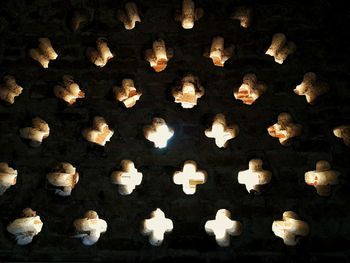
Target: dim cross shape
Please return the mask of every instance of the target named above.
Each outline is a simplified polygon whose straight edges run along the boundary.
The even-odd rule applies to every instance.
[[[22,92],[23,88],[16,83],[16,79],[12,76],[6,75],[8,76],[4,76],[3,80],[3,84],[0,84],[0,99],[10,104],[13,104],[15,100],[15,97],[19,96]]]
[[[50,60],[55,60],[58,56],[58,55],[53,48],[51,44],[51,41],[47,38],[39,38],[38,40],[39,44],[38,48],[34,48],[29,50],[29,54],[32,58],[40,63],[43,68],[48,68]]]
[[[92,128],[87,128],[82,131],[82,134],[85,139],[90,142],[97,144],[101,146],[105,146],[106,142],[108,142],[113,135],[114,131],[110,129],[104,118],[99,116],[95,116],[93,120],[93,124]]]
[[[224,67],[225,62],[233,55],[234,47],[233,45],[227,46],[229,47],[224,48],[224,38],[219,36],[213,38],[211,46],[208,48],[206,48],[203,55],[208,58],[212,59],[213,63],[215,66]]]
[[[85,97],[85,93],[81,90],[78,84],[74,82],[73,77],[68,75],[64,75],[62,78],[62,83],[59,84],[54,87],[54,93],[56,97],[60,98],[66,102],[70,105],[74,104],[78,98],[83,98]]]
[[[338,184],[338,177],[340,173],[336,171],[332,170],[329,162],[324,160],[323,160],[316,162],[316,170],[307,172],[305,174],[305,180],[306,184],[310,185],[315,187],[317,192],[320,196],[329,196],[331,192],[331,185],[335,185]]]
[[[264,53],[266,54],[274,57],[275,62],[279,63],[277,64],[282,64],[287,57],[289,55],[290,55],[295,52],[296,48],[296,46],[293,42],[289,41],[287,42],[286,36],[285,35],[281,33],[276,33],[272,38],[272,42],[270,46],[266,52]]]
[[[110,50],[107,44],[107,42],[105,38],[99,37],[96,41],[96,43],[97,49],[90,47],[87,48],[86,54],[90,61],[94,64],[99,67],[103,67],[106,66],[107,62],[114,57],[113,53]]]
[[[32,242],[34,236],[38,235],[41,231],[43,226],[43,222],[41,221],[40,216],[37,216],[35,210],[34,212],[31,208],[27,208],[23,210],[23,217],[17,219],[10,223],[7,227],[7,231],[11,234],[15,235],[16,240],[18,245],[26,245]]]
[[[90,17],[88,11],[85,9],[78,9],[77,11],[76,9],[72,17],[70,24],[73,31],[76,31],[80,29],[89,21]]]
[[[90,210],[85,213],[84,218],[78,219],[73,222],[75,223],[73,223],[77,233],[78,234],[73,237],[77,238],[81,238],[82,239],[82,243],[87,246],[90,246],[94,244],[99,240],[101,233],[105,233],[107,230],[107,222],[104,220],[99,218],[99,217],[96,211]]]
[[[14,168],[9,167],[7,163],[3,162],[0,162],[0,196],[4,194],[5,193],[7,189],[16,184],[17,180],[17,170],[12,169]]]
[[[145,59],[149,62],[151,67],[157,72],[160,72],[164,70],[167,66],[168,61],[173,57],[173,49],[171,48],[166,48],[166,46],[164,40],[160,39],[159,39],[153,42],[153,44],[152,49],[147,49],[145,53]]]
[[[138,13],[138,9],[136,4],[133,2],[127,2],[125,5],[125,10],[118,10],[117,15],[118,19],[124,24],[125,29],[130,30],[134,28],[136,24],[136,22],[141,22],[141,19]]]
[[[244,171],[240,171],[238,174],[238,182],[241,184],[245,184],[246,186],[247,191],[250,192],[260,193],[260,190],[261,186],[269,183],[271,179],[271,172],[268,171],[263,169],[263,163],[261,159],[253,159],[249,161],[249,169]]]
[[[163,242],[165,233],[170,233],[173,229],[173,223],[171,219],[167,218],[166,219],[164,212],[160,209],[158,208],[151,213],[151,217],[148,219],[143,220],[142,224],[142,228],[141,232],[145,235],[149,235],[149,241],[151,245],[156,246],[160,246]]]
[[[182,3],[182,9],[180,10],[176,10],[175,16],[175,20],[181,22],[182,27],[185,29],[192,29],[194,26],[194,22],[200,19],[203,15],[203,9],[201,8],[195,8],[195,3],[191,0],[183,0]]]
[[[150,141],[153,142],[156,148],[163,148],[167,146],[167,143],[170,138],[174,135],[174,131],[173,129],[168,127],[164,119],[160,118],[153,118],[152,124],[150,125],[145,126],[143,130],[145,138]]]
[[[124,104],[126,108],[130,108],[133,107],[140,98],[142,94],[141,92],[138,92],[136,88],[132,79],[123,79],[122,82],[122,86],[120,87],[114,87],[113,89],[116,99]]]
[[[282,220],[279,220],[273,221],[272,228],[272,230],[276,236],[282,238],[284,242],[284,244],[290,246],[295,246],[298,242],[301,236],[307,236],[309,232],[309,227],[307,223],[301,220],[299,220],[299,218],[297,214],[291,211],[287,211],[283,213],[283,216]]]
[[[291,138],[301,135],[302,127],[300,124],[294,123],[291,115],[287,113],[282,113],[278,115],[278,121],[267,129],[270,136],[274,137],[279,139],[279,141],[282,145],[287,146],[289,143]]]
[[[227,142],[237,136],[239,132],[239,129],[237,125],[227,125],[225,116],[222,114],[217,114],[214,118],[213,122],[212,127],[204,131],[207,138],[214,138],[216,144],[218,148],[226,147],[228,143]]]
[[[301,84],[297,85],[294,91],[297,95],[303,95],[307,98],[306,99],[309,104],[314,104],[318,96],[322,95],[328,91],[329,90],[329,86],[328,84],[324,82],[318,81],[317,80],[316,74],[312,72],[307,72],[304,76],[303,80]]]
[[[350,147],[350,124],[345,124],[347,125],[342,125],[335,128],[333,130],[334,135],[339,138],[343,139],[345,145]]]
[[[119,193],[122,195],[128,195],[132,193],[136,186],[140,185],[142,181],[143,176],[135,167],[134,163],[130,160],[123,160],[121,161],[122,171],[117,171],[112,173],[111,178],[111,183],[119,185]]]
[[[252,15],[252,9],[244,6],[240,6],[235,9],[231,16],[231,19],[240,21],[240,26],[244,27],[242,28],[247,28],[251,25]]]
[[[266,92],[267,88],[267,86],[263,83],[257,80],[257,78],[255,74],[249,73],[251,74],[246,74],[243,79],[243,83],[242,84],[238,89],[234,91],[234,97],[239,100],[242,100],[243,103],[248,105],[252,105],[262,94]]]
[[[226,247],[230,245],[230,236],[239,236],[242,232],[242,225],[239,221],[231,220],[230,217],[231,216],[229,211],[225,209],[219,209],[217,212],[214,220],[208,220],[205,224],[205,230],[208,234],[213,235],[215,235],[215,238],[218,245],[222,247]]]
[[[50,133],[50,129],[48,124],[42,119],[38,117],[32,119],[32,127],[27,127],[20,129],[20,135],[22,138],[31,140],[31,146],[35,147],[39,146],[42,142],[42,141],[48,137]]]
[[[55,167],[53,172],[50,173],[46,176],[49,183],[57,187],[63,188],[63,190],[59,189],[55,189],[55,193],[61,196],[70,196],[72,191],[75,187],[79,180],[79,173],[77,172],[75,167],[69,163],[65,162],[62,162]]]
[[[177,185],[182,185],[182,188],[185,194],[189,195],[193,195],[196,191],[197,185],[203,184],[206,182],[207,178],[207,173],[203,170],[197,170],[197,164],[195,161],[189,160],[184,163],[184,165],[182,171],[176,171],[173,176],[173,182]]]
[[[205,93],[205,92],[204,88],[200,85],[199,78],[190,74],[188,74],[182,78],[182,80],[180,84],[172,89],[172,94],[175,99],[175,103],[181,103],[182,107],[187,109],[189,108],[193,108],[196,104],[197,106],[197,100],[202,97]]]

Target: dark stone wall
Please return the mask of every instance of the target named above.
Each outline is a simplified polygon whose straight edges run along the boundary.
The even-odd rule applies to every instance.
[[[1,2],[0,10],[0,75],[11,74],[24,89],[13,105],[0,104],[0,161],[8,162],[19,172],[17,184],[0,197],[0,261],[97,261],[102,260],[131,261],[178,261],[185,258],[206,262],[210,261],[253,260],[257,262],[322,262],[349,262],[350,211],[349,204],[350,149],[331,133],[334,126],[350,122],[349,59],[349,46],[345,38],[348,33],[350,15],[345,5],[331,0],[311,1],[198,1],[205,13],[192,30],[184,30],[173,18],[174,10],[181,7],[181,1],[137,1],[143,22],[128,32],[116,18],[116,11],[123,5],[122,1],[36,1],[17,0]],[[221,207],[232,211],[232,218],[243,222],[244,230],[241,236],[231,238],[231,245],[227,248],[217,247],[214,238],[205,234],[204,225]],[[44,223],[43,229],[30,245],[20,248],[6,231],[6,225],[20,214],[24,207],[30,207],[38,212]],[[312,232],[295,247],[287,247],[271,231],[272,221],[278,219],[288,210],[293,210],[309,223]],[[108,230],[93,247],[84,247],[79,240],[71,238],[73,220],[80,217],[88,209],[95,209],[108,223]],[[47,186],[45,177],[54,165],[65,160],[76,166],[81,176],[80,181],[69,198],[58,198]],[[206,91],[195,108],[187,110],[174,103],[170,93],[172,87],[186,71],[198,75]],[[315,163],[322,159],[330,161],[333,168],[341,173],[340,184],[332,188],[332,196],[325,198],[318,196],[314,188],[304,184],[304,172],[315,169]],[[140,235],[140,222],[159,206],[174,223],[174,229],[161,247],[152,247],[145,236]],[[249,195],[244,186],[237,183],[237,172],[247,168],[248,162],[253,157],[262,158],[265,166],[273,175],[271,182],[259,196]],[[196,160],[200,168],[208,171],[208,182],[198,187],[196,195],[186,196],[180,187],[172,183],[172,175],[187,159]],[[131,159],[144,176],[142,184],[129,196],[121,196],[109,179],[111,172],[120,168],[120,161],[125,158]],[[292,146],[284,147],[268,134],[266,128],[276,122],[277,114],[288,111],[297,122],[303,125],[303,135],[293,140]],[[230,141],[226,149],[218,149],[213,141],[203,135],[216,113],[224,113],[229,123],[238,123],[240,130],[239,136]],[[307,71],[314,71],[320,80],[328,81],[332,89],[313,106],[307,104],[304,96],[297,96],[292,91]],[[250,107],[233,98],[233,88],[241,84],[244,73],[252,72],[268,85],[268,91]],[[158,150],[142,136],[142,128],[156,116],[164,118],[176,132],[165,150]],[[157,37],[162,37],[168,46],[173,47],[175,54],[165,71],[155,74],[142,55]],[[97,114],[103,116],[116,132],[105,148],[93,145],[82,138],[81,132]],[[86,98],[69,107],[53,95],[53,88],[64,74],[71,74],[86,93]],[[210,60],[202,56],[203,50],[217,34],[223,36],[226,43],[235,44],[235,55],[221,68],[215,67]],[[38,148],[31,148],[28,143],[19,137],[19,129],[28,125],[31,118],[39,116],[49,123],[51,130],[49,138]],[[111,89],[126,77],[132,77],[143,95],[135,107],[127,110],[112,98]],[[274,62],[272,57],[264,55],[273,34],[280,31],[297,44],[297,51],[281,65]],[[95,45],[96,37],[106,37],[111,49],[117,56],[103,68],[96,68],[85,56],[86,47]],[[37,46],[37,37],[49,37],[59,57],[44,69],[28,56],[28,49]],[[228,17],[234,7],[244,3],[254,9],[254,21],[250,28],[244,29]],[[91,23],[77,33],[69,29],[69,19],[74,8],[86,8],[93,16]]]

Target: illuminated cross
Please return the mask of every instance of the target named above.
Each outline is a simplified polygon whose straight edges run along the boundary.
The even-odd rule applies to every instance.
[[[330,165],[329,162],[325,161],[318,161],[316,164],[316,170],[307,172],[305,174],[305,180],[306,184],[313,186],[316,188],[317,192],[320,196],[326,196],[330,195],[331,189],[331,185],[335,185],[338,184],[338,180],[339,172],[332,170]]]
[[[225,209],[221,209],[216,212],[215,220],[210,220],[206,222],[205,227],[206,232],[211,235],[215,235],[216,241],[219,246],[224,247],[229,246],[230,242],[230,235],[233,236],[237,236],[241,234],[242,230],[242,225],[239,221],[235,221],[230,219],[230,212]]]
[[[222,114],[217,114],[214,118],[213,125],[212,123],[212,128],[210,129],[205,130],[205,135],[209,138],[214,138],[215,140],[216,145],[221,148],[226,147],[227,143],[227,141],[237,136],[239,131],[238,126],[235,125],[229,126],[226,124],[226,120],[224,115]]]
[[[143,175],[136,169],[134,164],[132,161],[128,160],[122,160],[121,164],[123,171],[119,171],[113,172],[111,176],[111,180],[113,184],[118,184],[119,186],[119,193],[123,195],[128,195],[132,193],[136,186],[141,184],[142,179]]]
[[[271,174],[268,170],[263,170],[262,165],[263,164],[262,160],[258,159],[251,159],[249,163],[249,168],[248,170],[240,171],[238,174],[238,182],[241,184],[245,184],[248,192],[260,192],[260,187],[261,185],[269,183],[271,179]]]
[[[162,148],[166,147],[167,143],[168,140],[173,136],[174,132],[174,130],[168,127],[163,119],[159,118],[154,118],[152,124],[153,125],[146,126],[144,129],[144,136],[149,140],[153,142],[157,148]]]
[[[268,132],[270,136],[278,138],[280,143],[283,145],[287,145],[290,139],[301,134],[302,128],[301,124],[294,123],[291,115],[287,113],[280,113],[278,116],[278,122],[273,125],[268,127]]]
[[[303,221],[299,220],[299,218],[297,214],[291,211],[287,211],[283,213],[283,219],[281,220],[273,221],[272,227],[272,231],[273,231],[275,235],[283,239],[285,245],[293,246],[296,245],[300,237],[308,235],[309,231],[309,227],[307,223]]]
[[[156,210],[151,213],[151,218],[149,219],[145,219],[143,222],[143,228],[142,233],[146,235],[149,235],[149,241],[151,245],[157,246],[161,245],[164,239],[164,234],[167,233],[171,232],[173,228],[173,223],[171,219],[167,218],[166,218],[164,213],[161,209],[157,208]]]
[[[197,185],[201,184],[205,184],[207,176],[206,172],[201,170],[197,170],[197,166],[196,162],[192,161],[186,161],[184,164],[183,169],[182,171],[178,171],[174,173],[173,178],[173,182],[178,185],[182,185],[183,186],[183,190],[187,195],[191,195],[195,193]]]

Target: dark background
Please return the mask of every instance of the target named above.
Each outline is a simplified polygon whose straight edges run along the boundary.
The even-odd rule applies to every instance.
[[[0,77],[10,73],[24,89],[13,105],[0,104],[0,161],[7,162],[18,171],[17,184],[0,197],[0,261],[88,261],[111,260],[128,262],[139,261],[177,261],[187,259],[206,262],[210,261],[253,260],[257,262],[322,262],[348,262],[350,250],[349,169],[350,149],[331,132],[336,125],[350,123],[349,58],[349,45],[346,39],[350,24],[350,17],[345,4],[329,0],[311,1],[197,1],[204,10],[204,15],[191,30],[186,30],[172,18],[175,10],[181,8],[181,1],[136,1],[143,21],[128,32],[116,18],[116,11],[123,6],[123,1],[34,1],[16,0],[0,2]],[[232,218],[243,222],[244,230],[241,236],[231,238],[230,248],[220,248],[213,237],[206,234],[203,226],[221,207],[231,211]],[[38,213],[44,223],[42,231],[30,245],[23,247],[16,245],[13,237],[6,232],[6,224],[19,216],[24,207],[30,207]],[[310,225],[311,233],[295,247],[288,247],[271,232],[272,221],[282,218],[282,212],[292,210]],[[100,216],[108,222],[108,230],[93,247],[85,247],[79,240],[71,238],[73,220],[79,218],[89,209],[96,210]],[[60,161],[70,161],[80,173],[80,181],[69,198],[58,198],[47,186],[45,176]],[[171,89],[186,71],[198,75],[206,92],[194,109],[185,109],[172,101]],[[316,161],[329,160],[333,168],[341,173],[340,184],[332,188],[332,195],[326,198],[318,196],[315,189],[304,182],[304,172],[315,169]],[[159,206],[174,223],[173,232],[167,235],[162,247],[152,247],[148,242],[148,238],[140,234],[140,222]],[[247,169],[249,159],[258,157],[264,161],[264,167],[273,173],[272,181],[259,196],[249,195],[244,186],[237,183],[238,171]],[[172,180],[172,175],[188,159],[195,160],[200,168],[208,171],[208,182],[198,187],[195,195],[187,196]],[[143,181],[130,196],[119,196],[117,186],[110,184],[110,172],[120,169],[120,161],[125,158],[131,159],[143,174]],[[275,122],[280,112],[289,112],[297,122],[303,125],[303,135],[293,140],[292,146],[284,147],[267,133],[267,127]],[[239,124],[240,132],[225,150],[217,148],[213,140],[203,136],[216,113],[225,113],[228,123]],[[268,90],[250,107],[233,98],[233,89],[239,86],[245,73],[253,72],[268,85]],[[307,104],[304,96],[294,95],[293,90],[309,70],[315,72],[319,80],[327,81],[331,87],[330,92],[320,98],[314,107]],[[152,122],[152,117],[162,117],[176,132],[165,150],[156,149],[143,136],[142,127]],[[82,139],[81,132],[97,114],[103,116],[116,133],[103,149]],[[174,48],[174,55],[165,71],[156,74],[144,58],[144,52],[159,37],[163,38],[168,46]],[[86,94],[86,98],[69,107],[53,95],[53,88],[64,74],[71,74]],[[50,124],[50,135],[39,148],[31,148],[28,143],[19,137],[19,129],[29,125],[32,117],[40,116]],[[235,44],[234,56],[227,61],[224,68],[215,67],[210,60],[202,56],[204,48],[210,45],[213,36],[223,35],[226,44]],[[279,32],[283,33],[297,45],[297,51],[280,66],[264,53],[270,44],[272,35]],[[124,77],[131,77],[143,95],[134,108],[127,109],[112,99],[112,86],[120,84]],[[85,56],[86,47],[95,45],[96,38],[101,36],[108,38],[108,44],[115,56],[104,68],[95,67]],[[48,37],[59,56],[46,70],[28,56],[28,49],[37,46],[38,37]],[[233,9],[243,3],[253,8],[253,25],[247,29],[240,27],[238,21],[231,20],[229,16]],[[77,33],[70,30],[69,22],[74,8],[85,8],[91,15],[91,22]]]

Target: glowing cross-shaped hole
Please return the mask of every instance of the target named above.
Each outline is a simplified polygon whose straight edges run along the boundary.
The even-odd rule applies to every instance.
[[[229,246],[230,242],[230,235],[235,236],[237,236],[241,234],[242,230],[242,225],[239,221],[235,221],[230,219],[230,212],[225,209],[221,209],[216,212],[215,220],[210,220],[206,222],[205,227],[206,232],[211,235],[215,235],[216,241],[218,245],[224,247]]]
[[[269,183],[271,179],[271,174],[268,170],[263,170],[262,165],[263,164],[262,160],[258,159],[251,159],[249,163],[249,169],[244,171],[240,171],[238,174],[238,182],[241,184],[245,184],[248,192],[260,192],[260,186]]]
[[[273,221],[272,227],[272,231],[273,231],[275,235],[283,239],[285,245],[292,246],[296,245],[298,242],[301,236],[305,236],[308,235],[309,231],[309,227],[307,223],[301,220],[299,220],[299,218],[297,214],[291,211],[287,211],[283,213],[283,217],[282,220],[279,220]]]
[[[197,185],[205,183],[207,178],[207,174],[206,172],[201,170],[197,170],[197,166],[196,162],[192,161],[186,161],[184,164],[183,169],[182,171],[178,171],[174,173],[173,178],[173,182],[178,185],[182,185],[183,190],[187,195],[191,195],[195,193]]]
[[[211,129],[209,129],[205,130],[205,133],[206,137],[210,138],[214,138],[215,140],[216,145],[221,148],[227,146],[228,139],[229,140],[234,138],[238,135],[239,129],[237,125],[233,125],[229,126],[226,124],[226,120],[224,115],[222,114],[217,114],[214,118],[214,120]]]
[[[156,148],[163,148],[167,146],[167,143],[169,139],[173,136],[174,132],[174,130],[168,127],[165,122],[164,119],[158,118],[154,118],[152,124],[145,127],[144,130],[144,135],[146,139],[153,142]]]
[[[173,223],[171,219],[167,218],[166,218],[164,213],[161,209],[157,208],[156,210],[151,213],[151,218],[143,220],[143,226],[142,233],[146,235],[149,235],[149,241],[151,245],[157,246],[161,245],[164,239],[164,234],[167,233],[171,232],[173,228]]]
[[[113,172],[111,176],[111,180],[113,184],[118,184],[119,186],[119,193],[123,195],[128,195],[132,193],[136,186],[141,184],[142,178],[142,173],[138,172],[133,162],[129,160],[122,160],[121,164],[123,171],[119,171]]]

